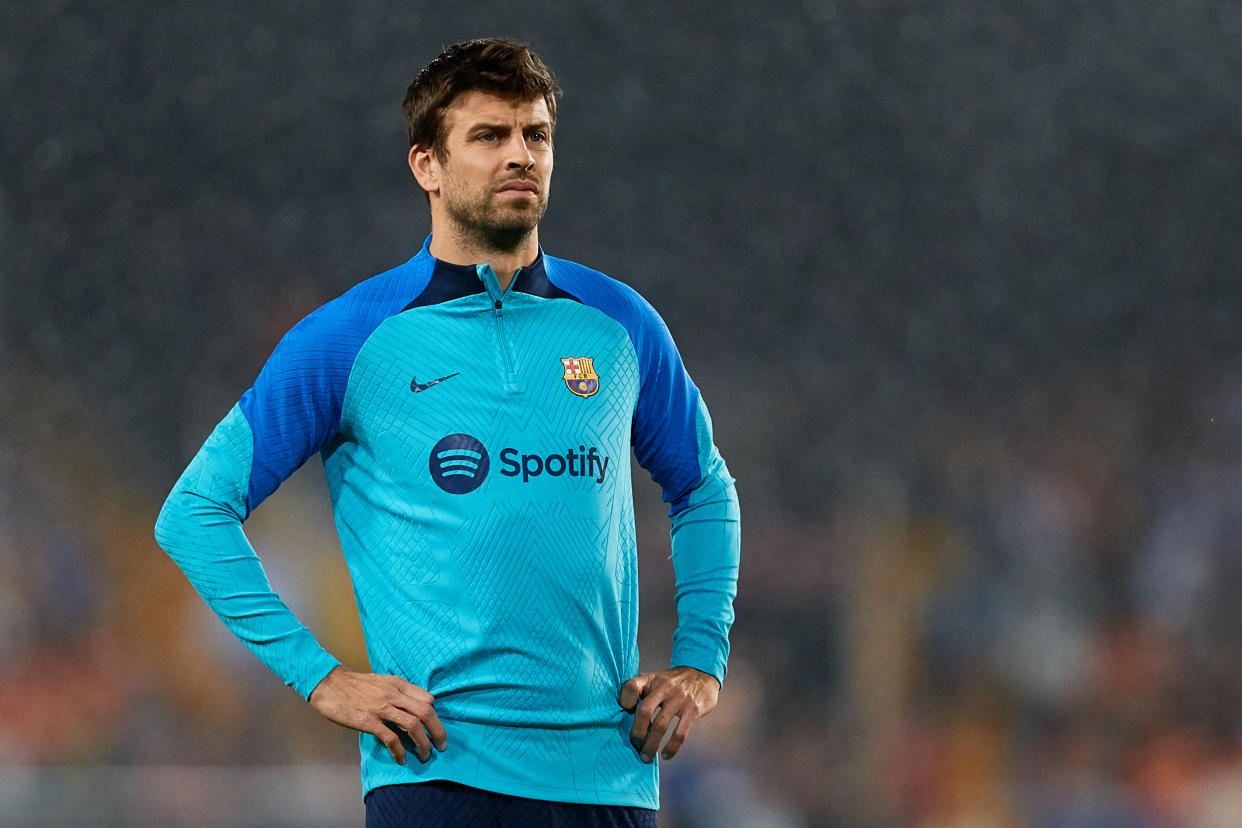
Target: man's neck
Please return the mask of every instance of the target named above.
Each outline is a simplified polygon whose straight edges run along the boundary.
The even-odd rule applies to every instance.
[[[536,227],[515,248],[503,250],[490,248],[449,229],[438,233],[433,226],[429,251],[435,258],[451,264],[466,265],[489,264],[495,273],[501,290],[507,290],[518,269],[532,264],[539,255],[538,231]]]

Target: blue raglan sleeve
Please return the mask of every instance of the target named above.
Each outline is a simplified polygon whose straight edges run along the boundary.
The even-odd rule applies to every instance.
[[[341,335],[341,325],[334,324],[330,306],[325,306],[290,331],[277,347],[254,384],[211,433],[168,496],[156,524],[156,539],[228,628],[270,668],[307,699],[315,687],[340,662],[328,654],[272,588],[258,558],[242,529],[242,522],[278,485],[330,440],[339,430],[341,403],[357,336]]]
[[[662,318],[644,301],[639,300],[639,323],[632,332],[638,353],[641,382],[633,423],[633,445],[637,459],[662,488],[664,500],[670,504],[672,557],[675,573],[678,626],[673,639],[672,666],[690,666],[716,676],[723,684],[729,650],[728,634],[733,621],[740,552],[740,513],[734,481],[713,441],[711,420],[698,390],[691,380]]]
[[[572,262],[544,256],[549,282],[568,297],[593,306],[624,327],[636,352],[640,378],[632,425],[632,443],[636,458],[662,488],[664,500],[670,504],[672,556],[674,567],[678,626],[673,639],[672,666],[690,666],[715,676],[721,683],[725,677],[740,557],[740,514],[734,481],[713,442],[711,421],[698,390],[690,379],[666,325],[652,306],[634,290],[598,272]]]

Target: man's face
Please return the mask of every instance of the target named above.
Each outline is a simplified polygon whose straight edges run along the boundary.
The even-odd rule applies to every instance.
[[[553,160],[551,120],[545,100],[515,101],[475,90],[458,97],[446,111],[446,157],[439,161],[439,191],[445,211],[457,230],[493,249],[512,249],[533,231],[546,211]]]

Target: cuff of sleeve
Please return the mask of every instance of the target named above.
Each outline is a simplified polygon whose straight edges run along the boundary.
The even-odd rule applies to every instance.
[[[287,682],[297,692],[304,698],[308,700],[313,691],[331,671],[340,665],[340,661],[316,644],[317,653],[307,660],[305,668],[301,670],[300,674]]]
[[[675,643],[670,667],[688,666],[706,673],[715,677],[722,687],[727,670],[727,655],[703,648],[684,646],[678,647]]]

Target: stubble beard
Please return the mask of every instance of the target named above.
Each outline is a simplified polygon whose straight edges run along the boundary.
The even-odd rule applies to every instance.
[[[534,203],[519,203],[498,207],[494,204],[495,193],[489,192],[470,197],[455,195],[463,191],[456,188],[446,188],[445,209],[452,223],[455,233],[471,246],[494,252],[510,252],[519,248],[535,230],[547,209],[546,188],[536,196]]]

